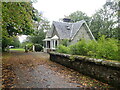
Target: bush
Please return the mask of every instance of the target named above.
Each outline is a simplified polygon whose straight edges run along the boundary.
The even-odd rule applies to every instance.
[[[92,40],[88,42],[89,41],[82,40],[77,43],[73,45],[71,45],[68,47],[66,47],[62,45],[59,46],[57,51],[61,53],[67,53],[75,55],[81,55],[93,57],[98,58],[108,59],[115,60],[119,60],[120,58],[119,59],[118,44],[118,40],[111,38],[105,38],[105,36],[103,36],[99,38],[98,41],[94,41]]]
[[[85,40],[82,40],[80,41],[76,44],[76,48],[77,50],[76,51],[78,55],[87,55],[87,46],[88,48],[87,43]]]
[[[73,54],[82,55],[86,55],[87,53],[87,44],[85,40],[81,40],[83,41],[80,41],[77,43],[73,45],[69,46],[70,50],[70,53]]]
[[[33,44],[31,43],[29,43],[25,45],[25,52],[32,51],[34,49],[32,48]]]
[[[89,41],[87,49],[87,55],[92,57],[96,57],[96,51],[98,44],[96,41],[90,40],[92,41]]]
[[[43,48],[42,45],[38,44],[33,45],[35,46],[35,51],[42,51]]]
[[[69,53],[69,48],[63,45],[59,45],[57,48],[57,52],[62,53]]]
[[[31,43],[27,44],[27,49],[30,51],[34,50],[33,49],[33,45],[34,44]]]
[[[64,39],[60,41],[61,45],[68,46],[69,42],[69,40],[68,39]]]
[[[77,49],[76,45],[72,45],[67,48],[69,48],[69,52],[67,52],[73,55],[79,54],[75,51],[77,51]]]
[[[109,38],[105,39],[105,36],[103,36],[99,38],[97,47],[96,48],[96,58],[100,58],[111,59],[117,59],[118,60],[119,59],[118,52],[118,40],[112,39],[114,38]]]

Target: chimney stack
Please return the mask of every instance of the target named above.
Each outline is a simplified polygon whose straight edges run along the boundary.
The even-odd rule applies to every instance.
[[[71,22],[71,19],[67,18],[63,18],[63,22]]]

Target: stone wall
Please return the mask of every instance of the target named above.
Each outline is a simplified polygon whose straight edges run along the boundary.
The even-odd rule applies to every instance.
[[[113,86],[120,88],[120,62],[111,62],[106,60],[98,59],[89,58],[84,56],[79,56],[66,54],[62,54],[53,52],[50,52],[50,60],[57,62],[65,66],[73,69],[79,71],[79,72],[92,77],[97,79],[103,82],[105,82]]]

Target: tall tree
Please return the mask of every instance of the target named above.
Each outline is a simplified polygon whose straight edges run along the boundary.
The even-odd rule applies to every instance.
[[[81,11],[77,11],[72,13],[68,16],[66,17],[70,18],[73,22],[81,21],[79,20],[85,20],[88,24],[90,20],[90,19],[89,15],[88,17],[87,14]]]
[[[114,1],[110,2],[106,2],[103,7],[104,8],[102,8],[95,13],[92,17],[91,23],[90,26],[91,31],[92,30],[93,34],[97,40],[100,34],[101,35],[105,35],[107,37],[112,38],[110,37],[118,38],[118,34],[117,21],[117,13],[118,3]]]
[[[50,29],[50,25],[48,20],[44,17],[43,16],[42,12],[38,12],[36,9],[36,18],[35,25],[36,29],[35,27],[36,33],[38,31],[45,30],[49,30]]]
[[[30,34],[34,31],[33,20],[35,20],[36,16],[35,15],[35,9],[33,7],[31,2],[3,2],[2,5],[2,49],[4,50],[7,45],[9,45],[11,42],[12,37],[20,34],[26,34],[26,35]]]
[[[45,31],[50,29],[50,25],[48,20],[47,19],[43,17],[43,15],[36,10],[36,17],[37,15],[36,19],[37,19],[35,22],[35,27],[36,27],[33,35],[31,35],[28,37],[28,41],[29,41],[34,44],[39,44],[43,45],[43,39],[45,39],[46,32]]]
[[[45,39],[45,32],[41,31],[36,35],[32,35],[27,37],[27,42],[35,44],[38,44],[43,45],[43,39]]]

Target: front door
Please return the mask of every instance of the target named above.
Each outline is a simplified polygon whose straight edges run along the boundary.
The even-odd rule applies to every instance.
[[[50,41],[47,41],[47,48],[50,48]]]

